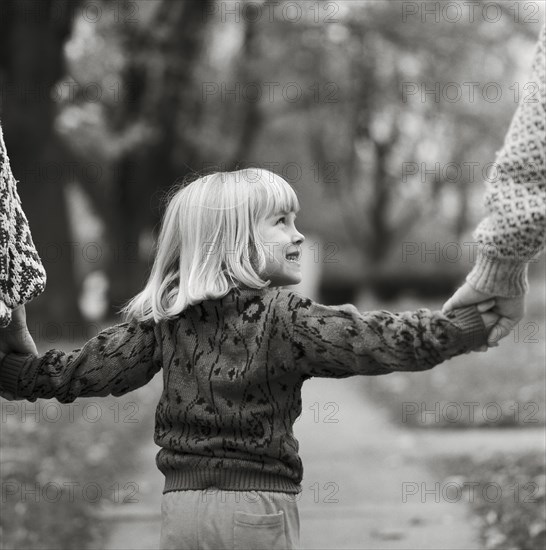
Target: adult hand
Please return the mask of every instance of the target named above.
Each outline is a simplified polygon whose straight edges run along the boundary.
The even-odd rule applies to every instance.
[[[465,282],[443,306],[442,311],[446,312],[459,307],[476,304],[490,299],[495,297],[495,306],[490,310],[500,316],[498,320],[489,333],[488,340],[488,346],[495,345],[501,339],[507,336],[515,325],[524,317],[525,311],[525,296],[510,298],[499,297],[476,290],[472,286]]]
[[[28,330],[26,322],[26,314],[24,306],[19,306],[13,309],[11,323],[6,327],[0,328],[0,363],[3,359],[5,354],[10,353],[33,354],[38,356],[38,352],[34,342]],[[14,395],[3,390],[0,390],[0,397],[9,401],[18,400]]]
[[[24,306],[22,305],[13,309],[11,322],[8,326],[0,329],[0,352],[6,353],[34,354],[38,356],[38,351],[31,335],[28,330],[26,322],[26,314]]]

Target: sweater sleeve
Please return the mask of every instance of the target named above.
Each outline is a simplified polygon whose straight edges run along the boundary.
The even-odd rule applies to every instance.
[[[18,305],[23,305],[44,291],[47,278],[44,267],[34,245],[28,221],[22,207],[21,200],[17,191],[17,183],[12,172],[0,124],[0,327],[4,327],[10,324],[13,309]]]
[[[395,313],[380,311],[361,313],[351,304],[339,306],[325,306],[306,298],[292,295],[289,301],[292,324],[292,341],[296,369],[304,376],[343,378],[355,375],[378,375],[398,371],[420,371],[429,369],[451,357],[477,348],[486,344],[487,333],[480,315],[474,306],[457,309],[447,314],[421,309],[413,312]]]
[[[68,353],[52,349],[40,356],[16,354],[6,354],[0,360],[0,390],[11,397],[22,398],[34,402],[38,398],[55,398],[62,403],[72,403],[77,397],[105,396],[110,395],[119,396],[146,385],[161,368],[160,351],[153,324],[133,321],[106,328],[80,348]]]
[[[504,147],[496,154],[496,180],[489,182],[486,194],[486,204],[489,215],[478,225],[473,237],[479,245],[476,262],[466,280],[475,289],[497,296],[512,297],[524,295],[528,290],[527,275],[527,264],[544,249],[546,236],[546,136],[545,129],[546,107],[546,29],[542,28],[535,52],[529,85],[517,109],[505,138]]]

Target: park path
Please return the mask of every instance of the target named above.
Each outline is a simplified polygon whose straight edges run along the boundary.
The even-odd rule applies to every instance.
[[[443,482],[429,468],[427,461],[436,454],[501,450],[517,447],[544,451],[544,437],[541,430],[478,430],[451,432],[434,432],[414,431],[395,425],[366,398],[363,378],[350,378],[341,380],[313,379],[303,384],[303,413],[293,429],[300,442],[300,451],[305,471],[299,503],[302,548],[309,549],[458,549],[480,549],[476,529],[467,504],[463,499],[455,501],[436,497],[435,487]],[[155,455],[158,449],[151,440],[141,449],[139,470],[134,478],[139,487],[139,502],[114,505],[99,516],[110,533],[105,550],[142,549],[150,550],[158,548],[160,521],[160,508],[163,477],[155,466]]]

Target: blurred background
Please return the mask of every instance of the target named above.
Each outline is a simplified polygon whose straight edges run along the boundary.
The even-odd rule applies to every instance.
[[[21,200],[48,277],[46,292],[27,305],[28,326],[41,352],[53,347],[72,350],[96,334],[99,328],[120,322],[116,310],[142,288],[149,271],[165,192],[176,182],[196,172],[262,166],[282,175],[296,189],[301,205],[298,228],[307,236],[302,292],[326,304],[355,303],[360,309],[438,308],[465,277],[473,262],[472,230],[484,215],[485,181],[494,179],[494,161],[519,100],[532,100],[536,89],[528,80],[535,43],[544,18],[543,2],[274,1],[152,0],[3,0],[0,4],[0,117]],[[400,402],[496,402],[502,410],[493,427],[532,428],[544,425],[544,256],[530,265],[532,296],[528,316],[497,351],[453,360],[449,369],[409,375],[397,374],[363,382],[363,391],[395,422],[401,422]],[[20,411],[2,418],[3,479],[50,479],[47,472],[70,469],[78,480],[84,470],[95,480],[122,467],[116,455],[116,441],[129,450],[150,439],[158,380],[154,390],[138,390],[142,421],[132,425],[103,420],[97,424],[21,422]],[[74,547],[74,532],[59,519],[59,506],[49,508],[15,494],[0,519],[4,548]],[[527,544],[544,536],[543,511],[538,503],[514,528]],[[481,508],[483,533],[496,529],[488,547],[512,542],[502,513]],[[491,428],[493,423],[463,415],[456,421],[423,422],[414,414],[412,428]],[[98,541],[102,535],[88,518],[90,499],[81,499],[65,512],[79,515],[73,525]],[[527,459],[544,500],[544,472],[536,467],[536,450]],[[523,425],[513,406],[529,405],[537,423]],[[74,464],[69,451],[78,440],[79,450],[93,448],[83,463]]]

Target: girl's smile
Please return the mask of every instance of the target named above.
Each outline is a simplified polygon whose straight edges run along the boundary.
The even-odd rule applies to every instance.
[[[299,232],[295,226],[296,212],[281,212],[265,219],[261,226],[266,262],[266,267],[261,276],[265,279],[271,279],[271,286],[277,286],[292,285],[300,283],[302,279],[301,270],[301,245],[305,239],[304,235]]]

